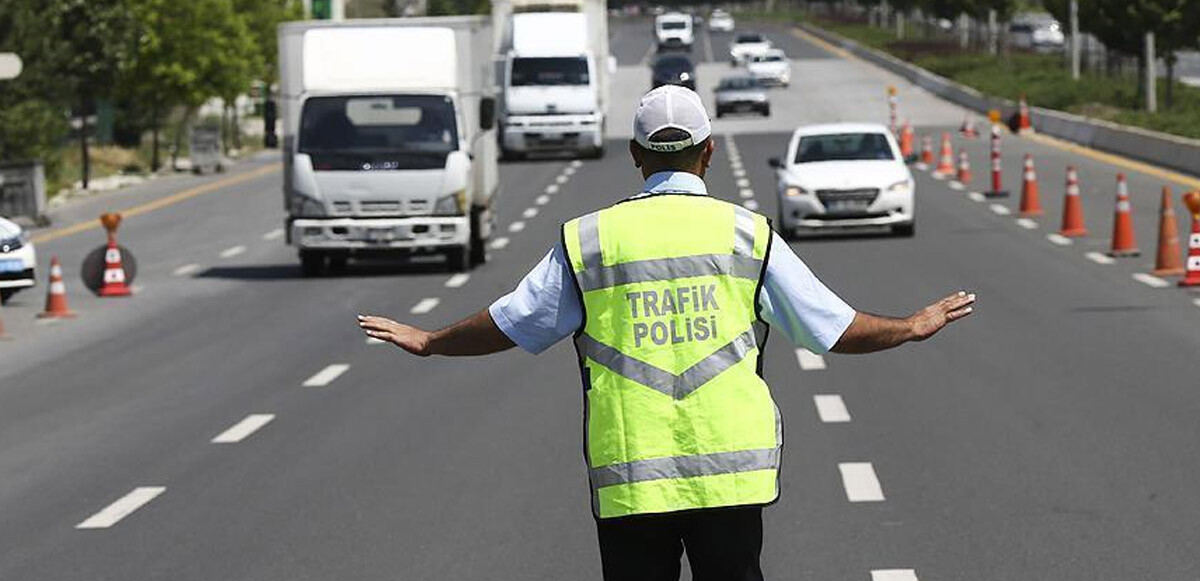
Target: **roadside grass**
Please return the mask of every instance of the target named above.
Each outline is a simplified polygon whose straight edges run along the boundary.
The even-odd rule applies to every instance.
[[[1070,80],[1061,55],[1013,52],[994,57],[981,52],[964,52],[953,41],[927,40],[896,41],[893,31],[860,24],[819,19],[813,22],[819,26],[885,52],[989,95],[1015,100],[1025,93],[1030,104],[1191,138],[1200,138],[1200,90],[1176,82],[1174,88],[1174,102],[1171,109],[1165,109],[1166,80],[1159,80],[1159,113],[1151,114],[1140,110],[1136,76],[1111,76],[1085,74],[1078,83]]]

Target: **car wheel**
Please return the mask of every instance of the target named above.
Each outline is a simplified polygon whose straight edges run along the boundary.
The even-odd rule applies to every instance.
[[[304,277],[309,278],[322,276],[326,272],[327,258],[325,254],[321,252],[313,250],[301,250],[299,254],[301,272]]]
[[[893,226],[893,234],[900,237],[909,238],[915,236],[915,221]]]
[[[0,289],[0,303],[7,303],[11,298],[19,289],[13,288],[6,288],[4,289]]]
[[[770,115],[770,108],[768,105],[767,107],[763,107],[761,111],[761,115],[764,117],[769,117]]]

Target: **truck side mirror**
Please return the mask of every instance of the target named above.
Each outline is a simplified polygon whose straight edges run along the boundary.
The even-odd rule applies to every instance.
[[[783,165],[781,159],[778,157],[772,157],[768,159],[768,164],[771,168],[778,169],[782,169]]]
[[[480,129],[485,131],[494,128],[496,120],[496,100],[492,97],[483,97],[480,102],[480,109],[479,113],[480,123]]]

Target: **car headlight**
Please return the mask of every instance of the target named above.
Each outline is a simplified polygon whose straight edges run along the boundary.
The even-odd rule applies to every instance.
[[[438,199],[433,212],[438,215],[453,215],[457,216],[465,214],[466,206],[466,190],[462,189],[454,193],[442,197]]]
[[[685,81],[690,80],[691,76],[690,74],[686,72],[682,72],[679,76],[679,80],[681,81]]]
[[[890,193],[907,193],[912,191],[912,182],[906,179],[893,183],[886,188],[886,191]]]
[[[16,235],[6,239],[0,240],[0,251],[5,253],[14,251],[20,249],[27,243],[26,233],[22,232]]]
[[[295,214],[300,217],[318,218],[327,216],[326,208],[323,203],[316,199],[302,195],[296,195],[294,198],[295,210]]]
[[[810,195],[811,193],[809,190],[798,186],[788,186],[785,190],[785,196],[792,197],[806,195]]]

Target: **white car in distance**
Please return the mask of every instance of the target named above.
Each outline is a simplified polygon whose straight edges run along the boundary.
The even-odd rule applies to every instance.
[[[19,225],[4,218],[0,218],[0,302],[6,302],[13,294],[22,289],[35,286],[37,262],[35,248]]]
[[[774,85],[786,87],[790,85],[790,76],[791,70],[790,61],[782,50],[776,49],[769,49],[762,54],[751,56],[746,66],[750,75],[764,85]]]
[[[914,206],[914,180],[900,153],[898,145],[887,128],[879,124],[840,123],[799,127],[793,134],[784,158],[771,158],[769,163],[776,170],[779,205],[778,227],[781,233],[792,235],[841,229],[890,231],[899,236],[912,236],[915,231]]]
[[[721,10],[714,10],[709,17],[707,25],[710,32],[732,32],[735,27],[735,21],[731,15]]]
[[[763,54],[772,48],[771,43],[759,33],[741,33],[736,36],[731,44],[730,53],[731,65],[736,66],[746,63],[750,57]]]
[[[694,42],[694,31],[693,20],[690,15],[679,13],[669,13],[655,17],[655,32],[657,51],[677,49],[691,50]]]

